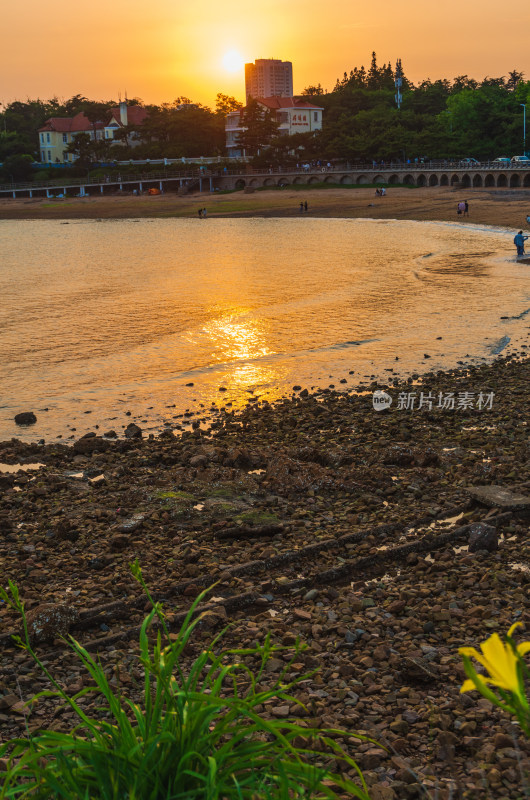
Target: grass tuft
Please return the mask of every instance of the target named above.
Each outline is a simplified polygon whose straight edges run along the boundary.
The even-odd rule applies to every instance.
[[[225,630],[216,636],[195,659],[186,660],[185,650],[202,617],[197,608],[207,592],[198,595],[176,636],[169,632],[161,605],[153,602],[137,561],[132,566],[133,575],[142,586],[153,607],[140,628],[139,659],[143,672],[143,695],[137,703],[112,688],[102,667],[72,636],[69,643],[91,677],[94,684],[69,698],[30,645],[24,609],[17,586],[9,581],[9,591],[0,589],[0,597],[23,616],[24,638],[17,637],[18,645],[28,652],[53,685],[55,692],[40,692],[34,699],[53,696],[74,712],[77,723],[70,733],[42,730],[24,739],[14,739],[0,746],[0,758],[7,759],[7,770],[0,778],[0,800],[30,798],[38,800],[240,800],[288,800],[349,797],[368,799],[367,788],[355,760],[336,742],[337,737],[363,739],[360,735],[327,729],[311,729],[289,719],[269,719],[261,716],[262,706],[274,703],[301,705],[291,692],[308,674],[286,683],[286,675],[303,646],[298,642],[294,648],[273,646],[268,635],[260,647],[224,650],[219,646]],[[268,686],[267,664],[272,656],[289,649],[295,653],[275,682]],[[96,694],[101,705],[96,716],[89,716],[77,701],[91,692]],[[325,764],[336,759],[357,778],[355,782],[330,770]]]

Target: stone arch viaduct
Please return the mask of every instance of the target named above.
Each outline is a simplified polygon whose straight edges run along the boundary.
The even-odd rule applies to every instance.
[[[509,164],[507,169],[478,166],[472,169],[466,168],[436,167],[422,166],[422,168],[368,168],[323,170],[268,172],[233,175],[223,178],[223,188],[237,189],[271,187],[324,183],[337,185],[390,184],[429,187],[443,186],[458,188],[530,188],[530,165],[512,167]]]
[[[99,178],[76,179],[62,178],[41,183],[13,184],[0,185],[0,197],[39,196],[55,196],[55,193],[84,195],[95,192],[101,194],[136,190],[142,192],[154,188],[160,191],[179,191],[179,193],[242,189],[247,190],[270,187],[287,187],[291,185],[331,184],[340,186],[386,184],[424,187],[483,188],[530,188],[530,164],[508,164],[491,163],[462,166],[448,163],[442,164],[431,163],[414,165],[390,164],[391,165],[317,168],[304,167],[288,170],[280,168],[257,170],[249,167],[229,170],[213,167],[190,168],[177,173],[169,171],[137,175],[109,176],[103,181]]]

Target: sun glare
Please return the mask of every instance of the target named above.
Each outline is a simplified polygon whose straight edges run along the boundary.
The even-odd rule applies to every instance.
[[[235,50],[230,50],[224,54],[222,61],[224,67],[226,71],[232,72],[236,72],[242,69],[244,64],[243,58],[239,52]]]

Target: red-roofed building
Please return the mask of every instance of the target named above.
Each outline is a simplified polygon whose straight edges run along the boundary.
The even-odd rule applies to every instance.
[[[279,123],[278,135],[290,135],[317,131],[322,129],[322,119],[323,109],[308,102],[305,98],[297,97],[285,97],[276,96],[264,98],[256,98],[258,104],[265,110],[272,112]],[[245,109],[240,109],[229,113],[226,118],[225,128],[227,153],[229,157],[237,158],[246,156],[238,143],[239,134],[244,128],[243,120]]]
[[[147,110],[140,106],[129,106],[123,101],[119,107],[112,108],[106,125],[104,121],[93,123],[81,112],[70,118],[54,117],[48,119],[43,127],[39,129],[39,146],[42,163],[71,163],[75,162],[75,156],[66,152],[67,147],[79,133],[85,133],[93,139],[113,139],[115,131],[128,125],[141,125],[147,115]],[[137,138],[134,142],[131,137],[129,144],[140,143]]]
[[[105,139],[114,139],[115,132],[121,128],[129,126],[138,127],[142,125],[148,113],[146,109],[141,106],[135,105],[128,107],[126,102],[121,102],[119,106],[111,109],[111,117],[105,128]],[[139,144],[140,140],[137,134],[133,134],[128,141],[131,146]]]

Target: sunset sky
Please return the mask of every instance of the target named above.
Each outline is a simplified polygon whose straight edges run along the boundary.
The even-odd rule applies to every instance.
[[[476,78],[505,75],[514,67],[530,78],[529,12],[526,0],[507,0],[501,6],[496,0],[428,2],[417,0],[362,2],[347,0],[269,0],[264,4],[242,0],[202,0],[184,3],[180,0],[112,0],[93,0],[89,3],[73,4],[55,0],[4,3],[2,14],[3,39],[0,51],[0,103],[29,98],[69,97],[78,92],[92,99],[116,99],[120,91],[156,104],[182,95],[211,106],[218,91],[244,99],[244,70],[230,72],[222,62],[227,51],[237,51],[244,61],[274,57],[293,62],[295,94],[310,84],[319,83],[331,90],[337,77],[355,66],[369,66],[371,51],[375,49],[380,63],[402,57],[405,74],[413,81],[466,74]]]

